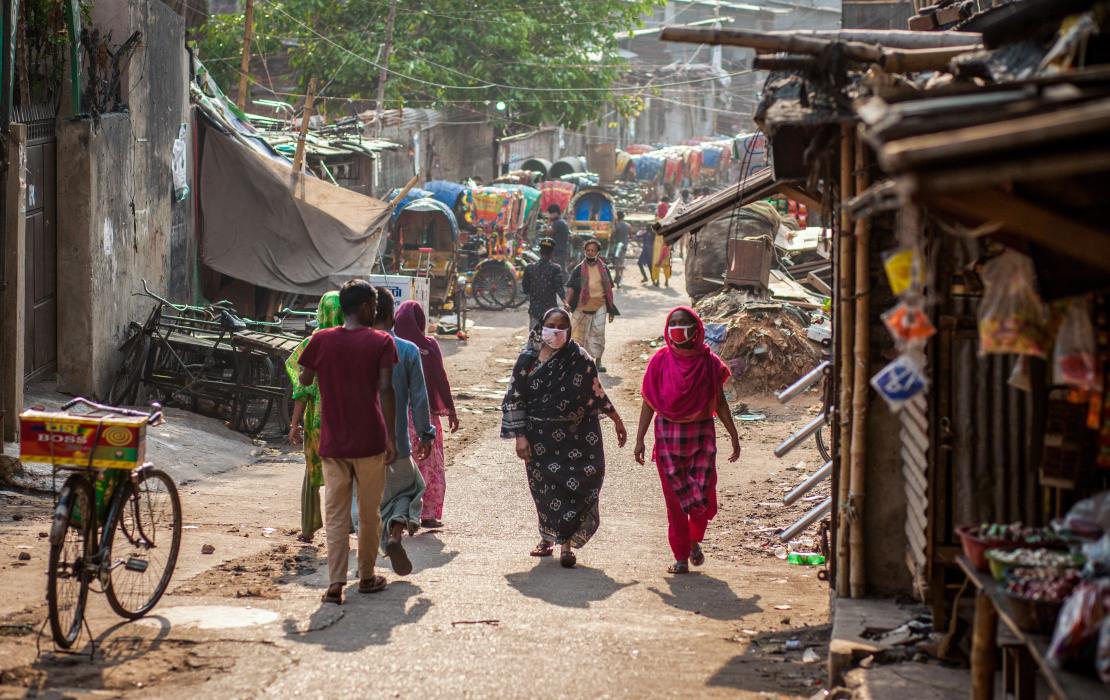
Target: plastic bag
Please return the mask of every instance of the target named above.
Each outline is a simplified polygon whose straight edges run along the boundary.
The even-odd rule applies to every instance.
[[[188,147],[185,137],[187,133],[187,126],[183,122],[179,129],[179,135],[172,145],[171,170],[174,188],[175,201],[179,202],[185,199],[190,191],[187,182],[187,151]]]
[[[1083,657],[1088,646],[1098,635],[1102,621],[1106,617],[1105,596],[1110,587],[1096,582],[1084,582],[1079,585],[1065,602],[1058,616],[1054,633],[1048,652],[1048,659],[1054,666],[1060,666]]]
[[[1081,389],[1090,390],[1098,390],[1096,363],[1096,340],[1090,317],[1089,307],[1085,298],[1071,299],[1057,334],[1053,353],[1054,383],[1071,385]]]
[[[979,310],[980,353],[1019,354],[1046,357],[1045,322],[1045,306],[1035,289],[1035,275],[1031,259],[1010,249],[984,264],[980,276],[985,287]]]

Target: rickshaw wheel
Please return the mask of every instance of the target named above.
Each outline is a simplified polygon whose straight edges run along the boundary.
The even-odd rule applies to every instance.
[[[504,309],[513,305],[517,297],[517,282],[512,270],[504,263],[500,261],[492,261],[486,264],[481,265],[475,274],[472,285],[475,299],[481,308],[492,309]]]

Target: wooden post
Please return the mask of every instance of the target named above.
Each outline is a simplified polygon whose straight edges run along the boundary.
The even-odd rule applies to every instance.
[[[245,20],[237,99],[237,106],[240,111],[245,111],[248,103],[250,66],[250,47],[253,30],[253,18],[254,0],[246,0],[245,11]]]
[[[313,76],[309,82],[298,140],[293,163],[294,178],[303,171],[306,140],[310,120],[313,112],[317,81]]]
[[[382,123],[386,84],[388,76],[388,67],[392,46],[397,0],[391,0],[387,19],[386,34],[383,48],[382,61],[380,68],[375,109],[375,128],[377,136],[381,135],[383,127]]]
[[[995,653],[997,645],[997,626],[998,616],[987,594],[981,590],[976,594],[972,635],[971,662],[971,700],[991,700],[994,696],[995,668]]]
[[[838,597],[850,596],[849,574],[850,558],[848,539],[852,525],[846,516],[849,494],[850,475],[851,413],[853,390],[852,344],[854,307],[852,302],[854,262],[854,245],[850,234],[851,218],[845,206],[853,194],[853,131],[851,125],[842,125],[840,144],[840,222],[837,233],[838,267],[836,321],[838,352],[835,364],[840,376],[840,388],[837,413],[839,434],[838,447],[837,529],[836,590]]]
[[[864,524],[867,424],[869,398],[870,358],[870,257],[869,253],[870,221],[864,216],[855,220],[855,297],[853,354],[854,360],[853,378],[851,456],[849,499],[854,522],[850,532],[850,587],[852,598],[863,598],[866,592],[866,573]],[[862,139],[855,135],[855,185],[857,193],[867,189],[868,181],[865,146]]]

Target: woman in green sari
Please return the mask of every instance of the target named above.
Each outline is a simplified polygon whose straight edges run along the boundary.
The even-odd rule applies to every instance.
[[[299,376],[301,368],[299,362],[302,353],[310,341],[311,336],[302,341],[285,362],[285,368],[292,384],[292,395],[294,406],[289,438],[294,445],[303,438],[306,469],[301,491],[301,531],[300,540],[310,543],[316,531],[322,527],[322,514],[320,498],[320,489],[323,484],[322,460],[318,453],[321,425],[320,395],[316,384],[305,386],[300,383]],[[330,291],[321,298],[317,312],[317,331],[341,325],[343,321],[338,292]]]

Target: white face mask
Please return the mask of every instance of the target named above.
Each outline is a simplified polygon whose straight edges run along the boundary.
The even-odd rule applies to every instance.
[[[567,330],[545,327],[543,327],[541,333],[543,342],[553,349],[557,350],[561,348],[566,344],[567,338]]]

